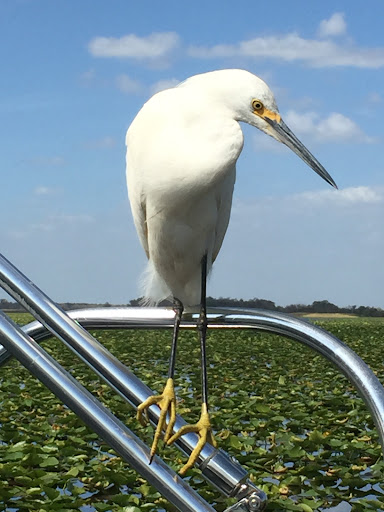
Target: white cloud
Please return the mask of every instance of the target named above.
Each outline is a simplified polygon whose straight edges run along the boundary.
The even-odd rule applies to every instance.
[[[256,296],[273,300],[278,304],[307,303],[325,298],[339,305],[365,304],[383,307],[382,289],[384,282],[382,270],[382,256],[384,248],[384,232],[382,220],[384,212],[384,187],[352,187],[337,191],[308,192],[300,195],[261,197],[240,202],[235,197],[229,229],[219,256],[214,266],[208,292],[212,296],[252,297]],[[228,268],[234,268],[237,272],[229,273]]]
[[[54,194],[54,189],[44,186],[38,186],[33,190],[33,194],[40,196],[44,196],[51,195],[53,192]]]
[[[286,195],[273,195],[250,200],[241,200],[235,198],[232,210],[231,223],[243,223],[245,218],[252,219],[251,224],[264,229],[265,220],[271,216],[282,219],[291,214],[302,215],[304,211],[307,217],[317,217],[320,210],[328,215],[334,215],[336,211],[344,210],[346,215],[352,214],[358,217],[359,213],[366,212],[368,218],[371,208],[382,210],[384,206],[384,186],[357,186],[355,187],[347,187],[343,189],[325,188]]]
[[[379,68],[384,67],[384,47],[370,48],[359,47],[348,41],[338,43],[328,39],[307,39],[294,32],[288,34],[259,37],[234,44],[220,44],[209,47],[190,46],[188,52],[190,56],[203,59],[212,58],[244,57],[254,59],[260,59],[264,58],[281,60],[287,62],[300,61],[307,65],[314,67],[335,67],[339,66],[363,68]],[[345,24],[344,19],[340,13],[336,13],[328,20],[324,20],[321,25],[323,33],[339,35],[345,30]]]
[[[153,84],[150,89],[151,93],[154,94],[163,90],[164,90],[176,87],[180,82],[179,80],[172,78],[171,79],[167,79],[161,80]]]
[[[369,139],[363,133],[356,123],[349,118],[339,113],[330,113],[328,117],[320,121],[316,129],[316,134],[319,139],[324,140],[337,141],[335,140],[348,141],[362,141],[369,142]]]
[[[368,97],[368,102],[374,105],[378,105],[378,104],[382,103],[383,100],[382,95],[377,92],[372,92]]]
[[[141,92],[143,88],[142,84],[138,81],[129,77],[129,76],[125,74],[122,74],[116,77],[116,84],[119,90],[127,94],[136,94]]]
[[[350,142],[371,143],[375,142],[375,139],[366,135],[358,126],[354,121],[340,113],[332,112],[326,117],[322,118],[315,112],[311,112],[299,113],[290,109],[284,117],[287,123],[296,134],[307,134],[311,136],[318,142]]]
[[[86,148],[91,149],[110,149],[116,146],[116,141],[113,137],[109,136],[106,136],[99,139],[88,141],[85,145]]]
[[[320,37],[329,37],[338,36],[342,35],[346,33],[347,26],[344,17],[344,13],[339,12],[334,14],[328,19],[321,21],[319,26],[318,33]]]
[[[116,84],[119,90],[127,94],[136,94],[140,93],[145,94],[149,91],[151,95],[155,94],[160,91],[175,87],[180,83],[180,80],[174,78],[159,80],[149,87],[134,79],[125,74],[121,74],[116,79]]]
[[[330,203],[343,206],[347,205],[375,203],[382,202],[384,198],[384,192],[380,187],[375,188],[366,186],[361,186],[357,187],[350,187],[338,190],[332,189],[316,191],[315,192],[311,191],[306,192],[292,196],[293,200],[302,200],[323,205],[325,203],[329,204]]]
[[[165,57],[179,45],[179,36],[173,32],[165,32],[161,33],[153,33],[145,37],[140,37],[134,34],[129,34],[120,38],[108,37],[97,37],[91,40],[88,46],[90,53],[96,57],[114,57],[140,59],[153,59]]]

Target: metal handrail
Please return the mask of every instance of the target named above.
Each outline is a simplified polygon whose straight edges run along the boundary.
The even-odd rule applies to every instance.
[[[144,450],[136,436],[110,413],[103,422],[98,416],[95,422],[89,412],[89,399],[81,385],[67,376],[65,370],[58,366],[37,343],[4,315],[0,314],[0,340],[6,349],[10,352],[74,411],[127,461],[166,497],[172,503],[182,511],[201,511],[213,509],[185,483],[176,485],[182,481],[170,468],[159,477],[159,465],[149,464],[148,449]],[[72,319],[56,304],[5,258],[0,255],[0,286],[19,302],[53,334],[61,340],[116,391],[127,400],[137,392],[136,402],[141,402],[154,393],[145,385],[77,322]],[[226,496],[233,496],[245,505],[240,510],[249,511],[248,503],[254,507],[250,510],[263,510],[266,502],[265,494],[247,479],[248,474],[237,461],[230,457],[222,450],[217,450],[210,445],[206,445],[200,454],[199,463],[203,476],[212,483]],[[176,445],[188,454],[193,450],[199,438],[196,434],[188,434],[178,441]],[[150,420],[156,424],[159,414],[159,407],[151,407],[149,414]],[[98,415],[105,415],[106,410],[93,396],[92,398],[99,408],[93,412]],[[65,379],[72,384],[71,391],[65,386],[54,384],[58,378]],[[175,429],[186,423],[178,416]],[[126,445],[128,436],[131,446]],[[143,462],[146,468],[143,474]],[[173,475],[173,484],[169,476]]]
[[[213,508],[204,500],[157,456],[153,460],[152,465],[148,464],[150,454],[149,448],[106,408],[89,392],[82,386],[67,372],[44,350],[0,311],[0,329],[2,342],[28,370],[37,377],[93,430],[139,473],[158,489],[160,493],[176,506],[179,510],[189,512],[214,512]]]
[[[266,331],[283,336],[302,343],[326,358],[333,364],[349,379],[365,402],[372,415],[377,429],[381,444],[384,448],[384,388],[376,376],[366,363],[351,349],[347,345],[331,334],[320,328],[298,318],[284,314],[262,310],[245,310],[210,308],[208,312],[209,327],[214,329],[233,328],[251,329]],[[78,323],[87,329],[135,329],[142,328],[149,329],[172,328],[174,313],[171,309],[149,308],[90,308],[81,310],[71,311],[67,314]],[[40,322],[34,322],[24,327],[25,331],[36,340],[41,340],[51,335]],[[141,388],[142,383],[130,383],[128,392],[125,396],[133,406],[137,406],[147,394],[139,391],[134,394],[130,392],[136,384]],[[197,315],[190,315],[190,321],[183,320],[181,328],[194,328]],[[0,366],[9,357],[5,350],[0,350]],[[189,449],[183,450],[188,453]]]
[[[115,390],[135,407],[154,393],[84,329],[172,328],[174,316],[173,310],[156,308],[95,308],[73,311],[67,314],[22,274],[8,261],[0,255],[0,285],[39,320],[31,323],[21,329],[4,315],[0,313],[0,339],[4,346],[0,351],[0,366],[13,354],[52,390],[73,410],[168,499],[183,512],[213,510],[208,504],[156,457],[156,464],[148,465],[148,448],[63,369],[36,343],[53,334],[59,338]],[[331,334],[313,325],[289,315],[261,310],[214,309],[208,309],[209,327],[219,329],[252,329],[279,334],[306,345],[328,359],[347,377],[361,395],[372,415],[383,447],[384,443],[384,388],[371,370],[354,351]],[[264,493],[247,480],[247,472],[222,450],[217,450],[206,444],[199,458],[199,465],[204,477],[216,486],[224,495],[237,497],[239,503],[227,510],[248,511],[260,511],[265,508],[266,500]],[[197,441],[196,434],[189,434],[178,440],[177,447],[189,455]],[[195,326],[197,315],[189,314],[183,317],[182,327],[191,329]],[[150,410],[150,420],[156,424],[159,414],[159,408],[154,406]],[[174,429],[176,430],[186,422],[179,416]],[[74,387],[67,393],[67,384]],[[128,435],[129,444],[124,444]],[[91,407],[95,408],[90,416]],[[169,479],[172,474],[172,484]]]

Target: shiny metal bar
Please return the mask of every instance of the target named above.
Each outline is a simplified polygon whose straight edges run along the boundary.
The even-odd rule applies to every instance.
[[[144,384],[126,367],[80,325],[79,320],[74,321],[57,305],[4,257],[0,254],[0,284],[10,295],[27,309],[32,315],[40,321],[49,332],[58,337],[122,397],[136,407],[154,393],[149,387]],[[203,476],[213,484],[222,493],[228,496],[234,496],[242,484],[246,481],[248,474],[239,463],[231,458],[222,450],[217,450],[207,443],[200,454],[198,463],[202,470]],[[189,456],[199,440],[195,433],[190,433],[177,440],[175,445]],[[171,310],[161,311],[160,309],[158,314],[154,313],[154,324],[165,317],[167,326],[172,326],[174,314]],[[152,406],[149,411],[149,418],[155,425],[158,420],[160,409],[156,406]],[[186,423],[179,415],[175,423],[174,432]],[[146,315],[140,309],[138,315]]]
[[[262,330],[282,335],[306,345],[323,355],[348,377],[365,401],[374,419],[383,447],[384,431],[384,389],[369,367],[350,349],[339,340],[325,331],[303,321],[287,315],[259,310],[249,310],[211,309],[209,313],[209,328],[242,328]],[[148,397],[153,392],[138,379],[91,336],[83,331],[78,324],[72,324],[65,313],[4,258],[0,257],[0,285],[35,316],[43,321],[48,329],[59,337],[120,394],[135,406]],[[88,328],[170,328],[173,323],[173,311],[154,308],[98,308],[69,313],[71,317]],[[246,483],[247,473],[239,465],[220,450],[216,451],[208,445],[203,451],[199,463],[204,476],[226,495],[237,496]],[[47,337],[47,330],[36,321],[24,329],[37,340]],[[182,438],[178,447],[189,454],[195,443],[194,433]],[[184,315],[182,327],[194,328],[197,315]],[[152,421],[156,422],[158,415],[158,409],[153,407],[150,413]],[[5,350],[0,352],[0,363],[6,359],[7,355]],[[175,429],[179,428],[185,422],[179,417]],[[261,495],[256,487],[256,496]],[[251,495],[252,485],[249,489]]]
[[[360,357],[345,344],[329,333],[322,329],[307,322],[285,314],[260,310],[208,309],[209,328],[237,328],[254,329],[278,334],[299,342],[309,347],[322,355],[338,368],[351,382],[365,402],[373,417],[380,439],[382,447],[384,447],[384,389],[380,382],[372,371]],[[91,309],[73,311],[69,313],[71,317],[88,329],[139,328],[169,328],[172,323],[173,313],[168,310],[156,308],[93,308]],[[44,327],[37,322],[33,322],[24,328],[35,339],[41,339],[49,335]],[[197,315],[190,315],[187,322],[182,322],[182,327],[192,328]],[[0,366],[6,355],[5,351],[0,351]]]
[[[0,339],[3,344],[30,372],[38,378],[88,425],[93,430],[111,446],[118,454],[155,487],[165,498],[182,512],[214,512],[213,508],[157,456],[153,460],[152,465],[148,464],[150,454],[147,446],[67,372],[44,350],[15,324],[0,311]]]

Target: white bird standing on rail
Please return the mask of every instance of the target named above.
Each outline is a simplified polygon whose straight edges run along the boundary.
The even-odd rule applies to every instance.
[[[154,456],[161,433],[165,429],[164,439],[168,445],[187,432],[196,432],[200,438],[186,465],[180,470],[181,475],[194,464],[206,442],[216,445],[212,432],[208,409],[208,396],[205,347],[207,326],[206,309],[206,278],[218,254],[229,222],[233,190],[236,176],[236,163],[243,147],[243,135],[239,122],[248,123],[288,146],[328,183],[337,188],[334,181],[324,168],[294,135],[281,118],[273,94],[263,80],[244,70],[231,69],[215,71],[193,76],[174,88],[156,93],[142,108],[127,131],[127,180],[130,203],[137,232],[148,259],[148,267],[144,277],[144,297],[147,302],[154,303],[170,297],[174,303],[175,318],[168,379],[163,394],[149,398],[138,407],[138,419],[145,425],[144,413],[150,405],[157,404],[161,411],[151,450],[151,461]],[[202,406],[200,420],[194,425],[185,426],[172,436],[176,413],[176,400],[173,382],[178,331],[184,307],[200,304],[200,314],[197,325],[200,337],[202,374]]]

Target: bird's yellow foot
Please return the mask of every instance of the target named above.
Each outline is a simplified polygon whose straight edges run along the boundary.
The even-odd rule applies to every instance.
[[[161,395],[151,396],[141,404],[139,406],[137,410],[137,418],[142,425],[145,426],[148,420],[148,408],[156,403],[159,406],[161,410],[151,449],[150,454],[150,464],[156,452],[157,446],[163,430],[166,429],[164,439],[165,443],[171,436],[176,419],[176,397],[175,395],[173,379],[169,378],[162,394]],[[167,415],[169,412],[169,420],[167,426]]]
[[[186,425],[180,428],[178,432],[168,439],[167,444],[168,445],[172,444],[176,440],[183,435],[192,432],[194,432],[198,434],[200,438],[196,446],[192,452],[186,464],[179,471],[180,475],[184,475],[188,469],[192,468],[198,459],[200,453],[207,442],[216,447],[217,445],[216,441],[213,435],[209,415],[207,408],[207,404],[203,403],[202,406],[201,415],[199,420],[196,424],[190,425]]]

